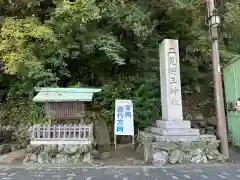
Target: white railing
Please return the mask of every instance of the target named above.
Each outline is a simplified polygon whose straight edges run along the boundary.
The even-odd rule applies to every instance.
[[[93,124],[65,124],[61,125],[61,124],[57,125],[37,124],[38,125],[33,125],[32,131],[31,144],[88,144],[92,143],[93,139]]]

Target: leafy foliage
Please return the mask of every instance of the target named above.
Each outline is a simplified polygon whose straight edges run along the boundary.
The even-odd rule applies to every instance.
[[[1,124],[7,125],[10,122],[16,125],[19,124],[24,124],[26,125],[34,123],[39,123],[40,120],[43,120],[43,122],[45,118],[43,116],[43,110],[41,106],[40,107],[28,101],[28,99],[22,98],[18,99],[8,99],[7,103],[2,103],[0,104],[1,106],[0,112],[1,114],[0,118]]]
[[[158,1],[154,0],[101,0],[14,0],[12,1],[0,1],[0,59],[4,66],[0,72],[0,83],[1,89],[0,98],[2,105],[0,119],[7,120],[33,122],[43,118],[41,107],[35,106],[30,102],[34,94],[33,87],[37,86],[86,87],[102,87],[104,91],[95,98],[94,103],[103,106],[103,114],[108,123],[112,123],[113,117],[114,99],[126,98],[133,99],[135,124],[137,128],[144,128],[160,117],[159,66],[158,44],[165,38],[175,38],[180,40],[181,77],[182,81],[184,101],[194,98],[196,94],[201,97],[206,97],[206,102],[201,98],[194,106],[201,108],[201,103],[211,107],[212,87],[210,76],[211,72],[210,49],[208,26],[206,22],[206,3],[192,0],[174,0],[170,1],[162,0]],[[220,40],[222,62],[226,63],[233,57],[238,55],[240,51],[238,43],[239,39],[240,25],[237,20],[239,16],[239,0],[235,0],[226,3],[222,11],[223,19],[222,36]],[[23,98],[24,105],[19,105],[20,101],[15,100]],[[226,39],[225,34],[230,34]],[[7,112],[10,107],[11,113]],[[19,116],[15,114],[24,114]]]
[[[159,89],[157,79],[152,79],[147,82],[144,82],[147,77],[142,78],[140,77],[120,77],[115,81],[110,81],[104,85],[103,89],[103,93],[96,97],[95,102],[105,109],[104,110],[103,114],[106,119],[111,124],[114,117],[114,113],[115,99],[132,99],[134,104],[134,111],[135,125],[139,128],[143,128],[149,125],[159,117],[159,98],[158,94],[160,94],[158,90]],[[148,77],[151,78],[153,77]]]

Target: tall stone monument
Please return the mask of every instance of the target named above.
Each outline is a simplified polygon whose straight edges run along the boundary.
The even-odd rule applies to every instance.
[[[161,96],[162,116],[162,120],[156,120],[156,127],[151,127],[150,130],[153,134],[156,141],[195,141],[199,139],[200,133],[198,129],[192,129],[190,121],[184,120],[183,121],[182,100],[181,89],[180,72],[179,53],[178,40],[172,39],[165,39],[160,45],[159,51],[160,55],[160,69],[161,91]]]
[[[180,76],[179,53],[178,40],[170,39],[165,39],[161,44],[159,49],[160,57],[161,94],[162,108],[162,120],[156,120],[156,127],[151,127],[139,132],[139,147],[143,146],[144,152],[144,158],[146,162],[151,162],[157,166],[161,166],[167,163],[175,164],[178,163],[205,163],[209,160],[224,161],[224,157],[219,153],[217,149],[220,142],[214,135],[200,134],[199,130],[191,128],[191,124],[190,121],[184,120],[183,117]]]

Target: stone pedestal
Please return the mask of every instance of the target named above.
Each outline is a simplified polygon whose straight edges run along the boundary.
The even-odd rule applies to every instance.
[[[163,128],[151,127],[150,130],[152,133],[160,135],[171,136],[182,135],[189,136],[193,135],[194,136],[199,135],[199,131],[198,129],[184,128],[173,128],[175,129],[171,128],[172,129]]]
[[[156,127],[161,128],[171,129],[182,128],[190,128],[191,126],[191,122],[189,121],[183,120],[185,121],[178,120],[168,121],[160,120],[156,120]]]
[[[198,129],[192,129],[190,121],[183,120],[182,104],[181,89],[179,57],[179,53],[178,40],[169,39],[165,39],[161,44],[159,49],[160,57],[160,68],[161,90],[161,96],[162,116],[163,120],[156,120],[156,127],[150,127],[150,131],[153,135],[155,141],[195,141],[199,139],[200,133]]]

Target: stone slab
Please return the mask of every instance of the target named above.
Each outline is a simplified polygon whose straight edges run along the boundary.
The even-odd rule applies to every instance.
[[[172,129],[160,128],[154,127],[150,127],[150,132],[154,133],[155,134],[162,135],[166,136],[165,135],[171,136],[172,135],[178,135],[182,136],[183,135],[188,136],[190,135],[195,136],[199,136],[200,134],[199,129],[187,128],[178,128],[174,129],[170,128]]]
[[[182,128],[184,129],[191,128],[191,122],[186,120],[182,121],[177,120],[175,121],[168,121],[160,120],[156,120],[156,127],[161,128],[171,129]]]
[[[200,140],[203,141],[208,141],[206,142],[213,141],[217,141],[217,137],[214,135],[213,135],[204,134],[200,135]]]
[[[160,73],[161,91],[161,98],[162,114],[162,118],[167,121],[176,120],[183,121],[182,102],[181,86],[180,73],[179,50],[178,40],[174,39],[164,39],[160,45],[159,48]]]
[[[155,141],[160,142],[160,141],[167,142],[189,142],[196,141],[200,140],[200,136],[163,136],[154,134],[153,136]]]

